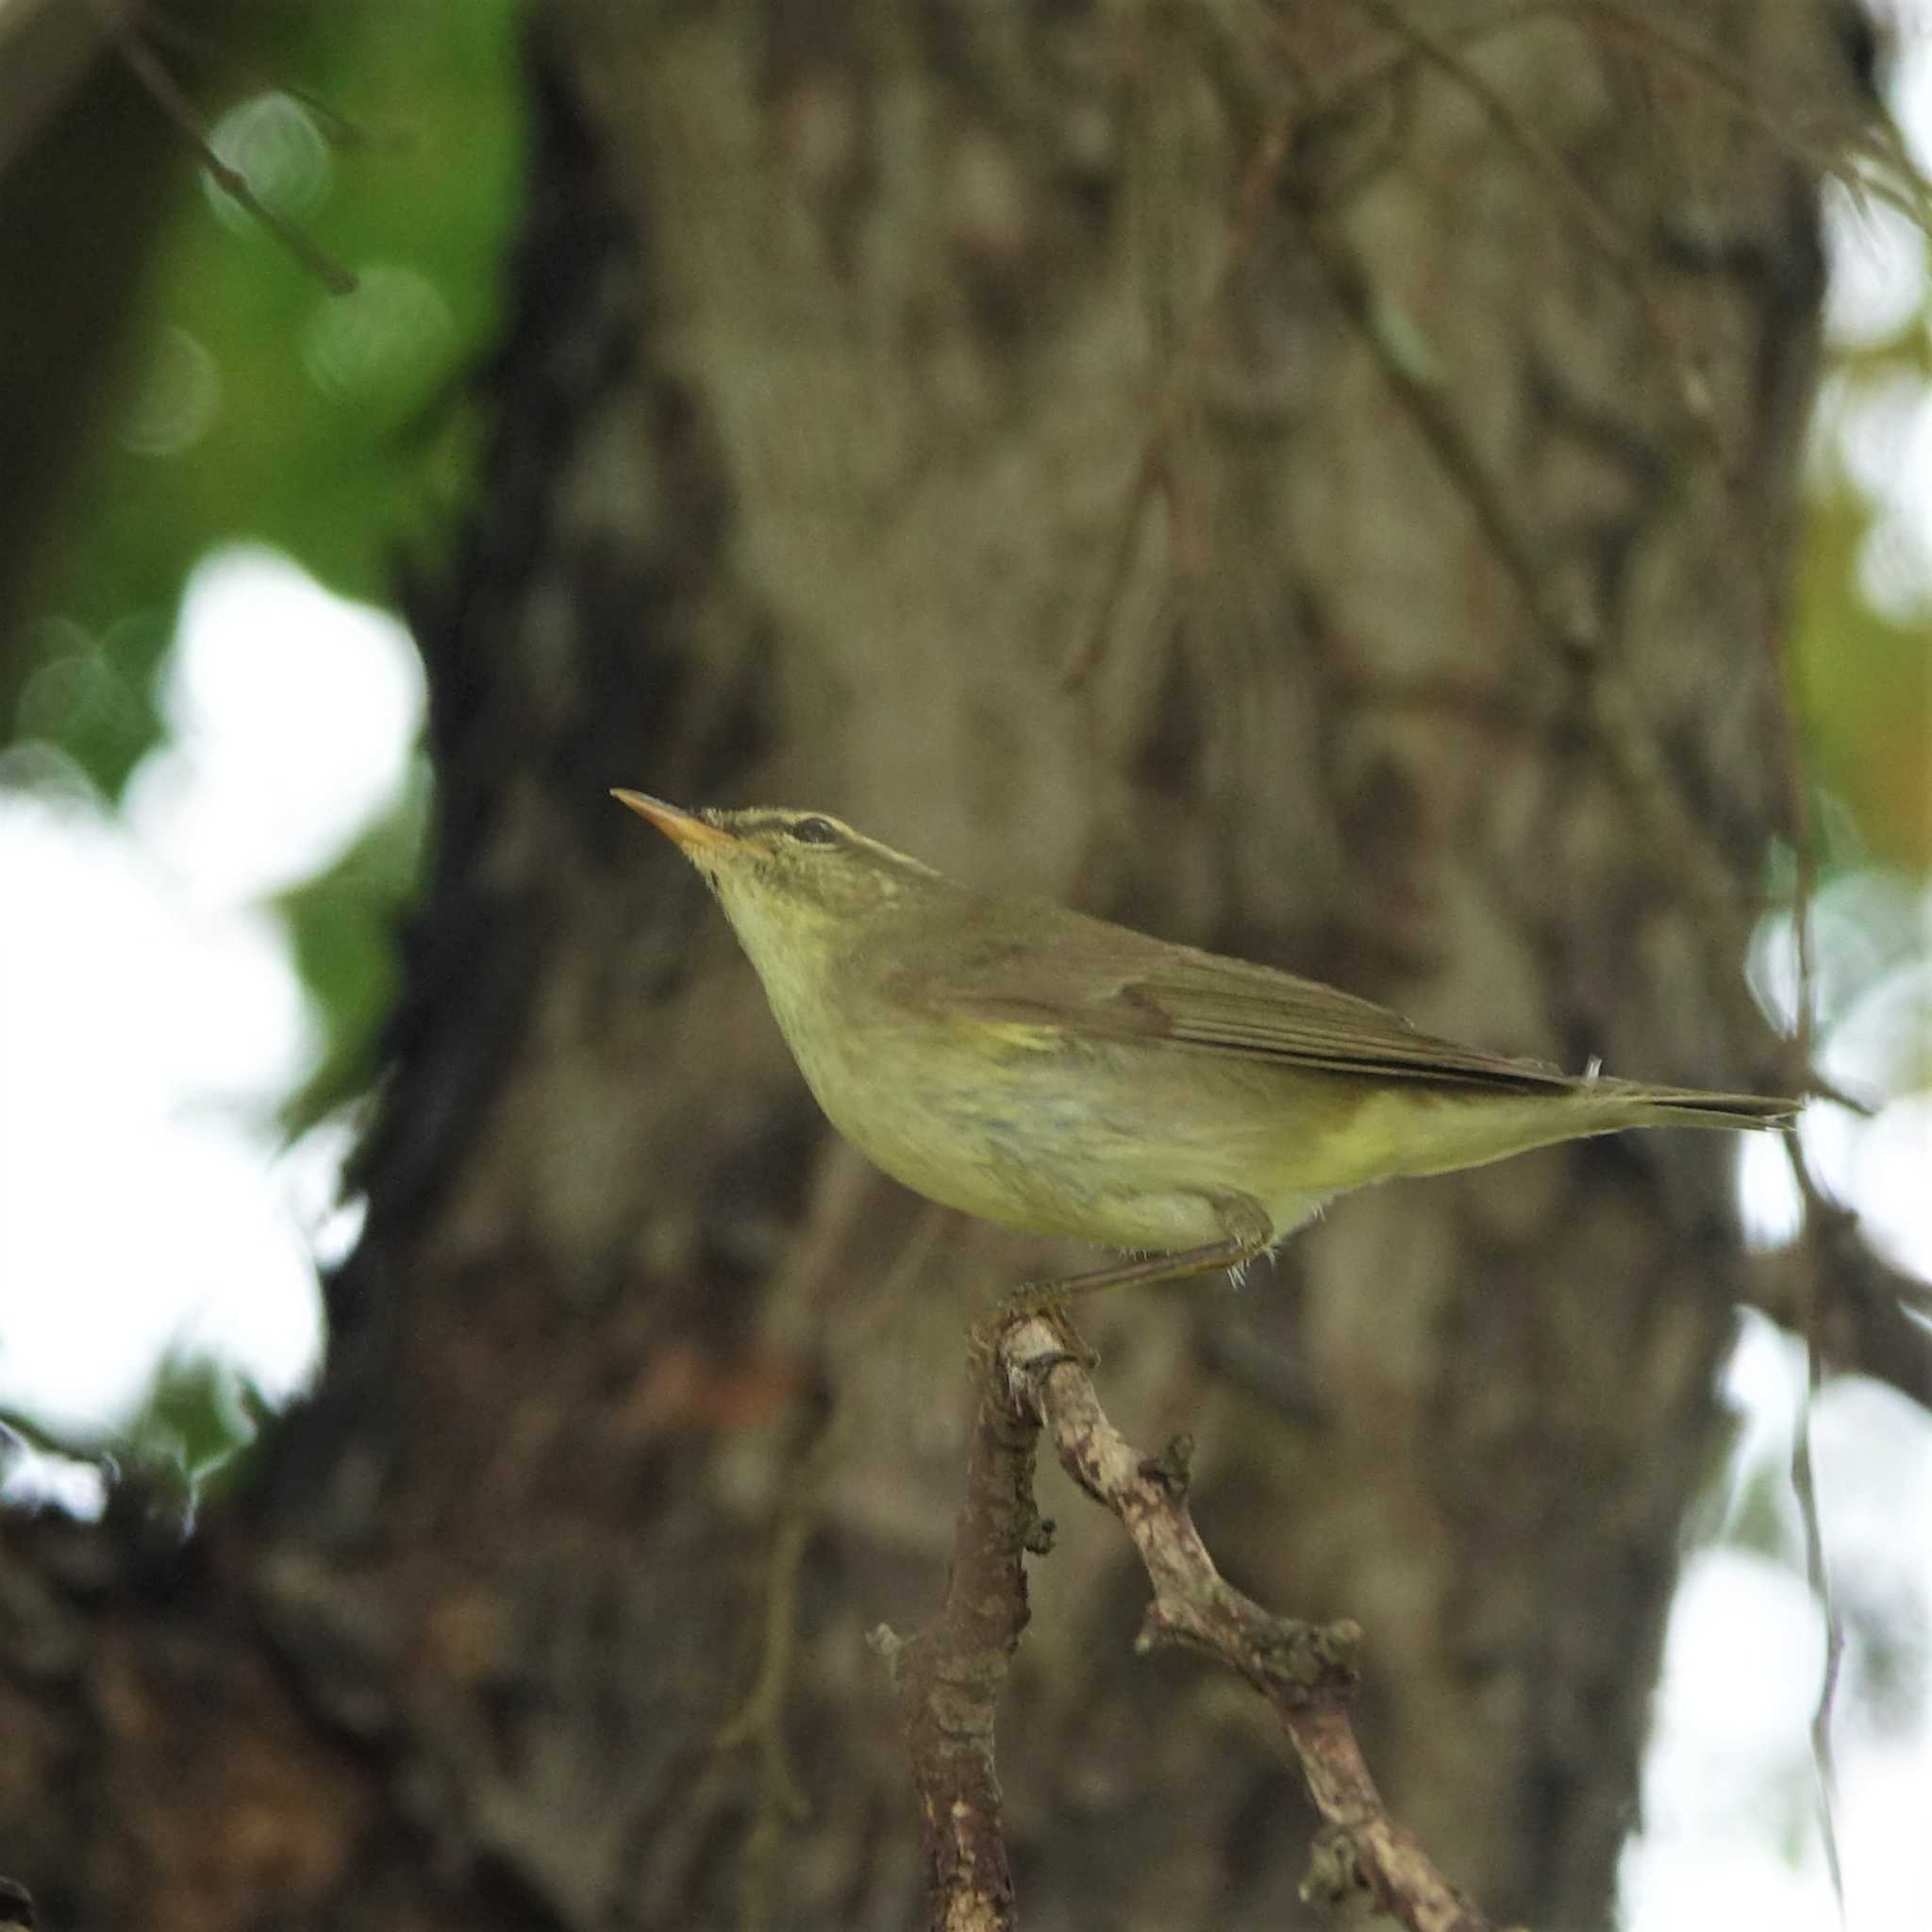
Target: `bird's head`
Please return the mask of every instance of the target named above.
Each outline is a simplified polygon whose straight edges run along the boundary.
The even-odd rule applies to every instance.
[[[688,811],[635,791],[615,789],[612,795],[643,817],[678,846],[710,886],[755,965],[769,983],[773,967],[804,965],[803,954],[827,955],[857,943],[877,919],[945,884],[939,874],[824,813],[782,808]]]

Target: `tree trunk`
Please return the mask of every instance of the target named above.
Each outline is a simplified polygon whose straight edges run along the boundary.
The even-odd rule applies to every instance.
[[[179,1553],[126,1508],[102,1529],[15,1524],[0,1704],[0,1865],[36,1888],[48,1921],[158,1926],[905,1926],[920,1914],[919,1824],[874,1625],[916,1626],[938,1600],[972,1400],[964,1328],[983,1302],[1062,1255],[923,1208],[842,1149],[814,1111],[722,919],[682,860],[604,795],[617,782],[688,802],[821,805],[945,869],[1338,981],[1485,1046],[1686,1084],[1789,1085],[1739,974],[1753,890],[1787,800],[1776,648],[1820,286],[1813,173],[1768,131],[1852,103],[1826,6],[1510,10],[1484,33],[1466,8],[1385,8],[653,7],[552,0],[536,41],[539,148],[486,500],[452,571],[410,594],[431,676],[439,835],[377,1126],[361,1158],[367,1234],[330,1291],[333,1351],[321,1394],[275,1432],[251,1490]],[[1230,1577],[1281,1611],[1364,1625],[1365,1745],[1393,1807],[1497,1923],[1606,1923],[1686,1510],[1715,1445],[1714,1384],[1743,1266],[1723,1138],[1643,1134],[1347,1199],[1245,1285],[1123,1293],[1092,1319],[1102,1393],[1136,1440],[1196,1436],[1195,1515]],[[1001,1712],[1000,1764],[1024,1924],[1241,1928],[1296,1924],[1311,1822],[1280,1751],[1206,1663],[1130,1653],[1145,1586],[1110,1520],[1043,1479],[1060,1530]]]

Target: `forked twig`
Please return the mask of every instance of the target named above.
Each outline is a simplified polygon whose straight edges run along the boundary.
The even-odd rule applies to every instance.
[[[1489,1921],[1441,1876],[1419,1843],[1390,1816],[1362,1757],[1350,1718],[1359,1631],[1352,1623],[1316,1625],[1274,1616],[1222,1578],[1187,1508],[1187,1442],[1151,1459],[1127,1443],[1104,1414],[1085,1364],[1048,1318],[1024,1314],[1002,1331],[979,1408],[944,1606],[937,1622],[908,1644],[886,1644],[897,1663],[926,1837],[930,1924],[955,1932],[1002,1932],[1014,1922],[993,1758],[993,1705],[1027,1618],[1024,1554],[1047,1542],[1031,1498],[1035,1450],[1042,1427],[1074,1481],[1123,1523],[1155,1590],[1136,1648],[1178,1641],[1216,1657],[1268,1702],[1297,1758],[1323,1824],[1303,1895],[1331,1903],[1361,1896],[1414,1932],[1488,1932]]]

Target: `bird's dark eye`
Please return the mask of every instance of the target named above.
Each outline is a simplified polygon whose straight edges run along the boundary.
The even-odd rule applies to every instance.
[[[790,837],[799,842],[817,845],[828,845],[840,842],[841,835],[838,827],[828,820],[820,816],[808,816],[791,822],[788,828]]]

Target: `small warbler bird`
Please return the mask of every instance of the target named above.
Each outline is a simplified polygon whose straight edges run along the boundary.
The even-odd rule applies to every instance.
[[[799,1068],[830,1121],[882,1170],[933,1201],[1022,1231],[1082,1239],[1144,1257],[1024,1290],[1021,1298],[1042,1306],[1097,1288],[1237,1268],[1314,1215],[1334,1195],[1375,1181],[1468,1168],[1564,1140],[1656,1125],[1760,1129],[1790,1121],[1797,1102],[1565,1074],[1548,1066],[1429,1037],[1389,1009],[1304,977],[1153,938],[1049,903],[975,891],[821,813],[784,809],[691,812],[622,788],[612,794],[675,842],[710,886],[751,961]]]

